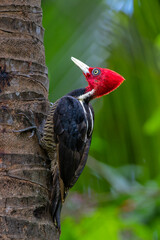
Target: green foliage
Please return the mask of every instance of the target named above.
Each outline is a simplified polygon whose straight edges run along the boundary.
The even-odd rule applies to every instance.
[[[87,0],[83,2],[79,0],[74,1],[54,0],[43,0],[42,4],[44,12],[43,24],[45,28],[45,39],[46,61],[49,69],[50,87],[50,100],[53,101],[75,88],[79,88],[86,85],[84,78],[81,73],[69,59],[72,55],[92,66],[108,67],[120,73],[126,80],[120,88],[102,99],[97,100],[93,102],[95,113],[95,124],[93,138],[87,165],[79,180],[73,189],[73,193],[68,197],[63,209],[62,240],[95,239],[128,240],[160,240],[160,193],[159,189],[160,183],[159,171],[160,167],[160,51],[160,1],[156,0],[151,1],[143,0]]]
[[[100,209],[96,211],[88,216],[84,216],[83,220],[81,220],[77,223],[72,219],[67,217],[64,221],[64,225],[66,225],[67,226],[63,229],[62,227],[62,232],[64,229],[63,236],[63,240],[71,239],[76,240],[81,239],[86,240],[93,239],[97,239],[101,238],[102,239],[106,239],[106,235],[108,239],[116,240],[118,236],[118,230],[120,229],[121,223],[120,219],[118,218],[117,217],[117,210],[111,207],[107,209]],[[74,228],[74,232],[70,230]]]

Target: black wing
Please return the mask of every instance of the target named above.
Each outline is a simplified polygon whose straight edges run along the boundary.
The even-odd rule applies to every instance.
[[[59,164],[60,180],[63,180],[64,188],[66,189],[70,188],[75,183],[82,171],[85,165],[87,158],[90,144],[91,140],[91,135],[87,137],[88,128],[89,128],[83,108],[80,102],[76,98],[69,96],[65,96],[59,100],[57,107],[54,113],[54,127],[55,141],[57,144],[58,160]]]

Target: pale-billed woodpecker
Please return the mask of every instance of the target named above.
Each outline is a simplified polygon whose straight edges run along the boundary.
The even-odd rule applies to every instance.
[[[112,70],[98,67],[93,68],[88,66],[79,60],[72,57],[72,61],[81,69],[88,83],[87,87],[75,90],[69,93],[56,101],[52,106],[45,123],[40,141],[40,145],[46,150],[51,162],[51,170],[53,178],[53,188],[51,196],[51,208],[53,220],[60,232],[60,216],[62,205],[67,195],[68,191],[75,183],[78,179],[84,168],[86,163],[91,142],[92,134],[94,123],[94,114],[92,106],[90,104],[90,100],[100,97],[109,93],[117,88],[124,80],[122,76]]]

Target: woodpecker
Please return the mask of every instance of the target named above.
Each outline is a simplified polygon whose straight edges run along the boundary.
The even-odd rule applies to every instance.
[[[69,93],[56,101],[51,108],[50,112],[47,117],[43,132],[43,136],[40,140],[41,146],[46,150],[51,161],[51,170],[53,177],[53,190],[51,196],[51,208],[53,220],[60,231],[60,217],[61,209],[67,195],[68,191],[76,182],[84,169],[87,159],[90,146],[94,124],[94,114],[93,109],[90,103],[90,100],[100,97],[109,93],[117,88],[124,80],[122,76],[112,70],[96,67],[90,67],[72,56],[71,59],[82,71],[88,83],[87,87],[75,90]]]
[[[46,120],[42,133],[40,133],[32,120],[31,122],[27,116],[26,117],[32,126],[24,129],[13,132],[21,132],[36,129],[37,137],[42,148],[46,150],[48,156],[51,162],[51,169],[53,180],[53,186],[51,194],[51,212],[53,220],[60,233],[60,215],[62,206],[69,190],[76,182],[84,169],[87,159],[90,146],[94,124],[94,112],[90,102],[93,99],[106,95],[120,86],[124,79],[121,75],[109,69],[94,67],[90,67],[72,56],[71,59],[82,71],[88,83],[87,87],[75,90],[69,93],[56,101],[52,106]]]

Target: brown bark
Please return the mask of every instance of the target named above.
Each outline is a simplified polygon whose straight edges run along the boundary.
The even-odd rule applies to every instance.
[[[21,134],[13,132],[13,130],[22,129],[29,126],[27,119],[18,113],[23,113],[29,116],[32,109],[37,125],[40,125],[43,121],[49,108],[48,97],[48,82],[47,69],[45,65],[45,59],[43,42],[42,13],[40,0],[1,0],[0,3],[0,239],[17,239],[28,239],[37,240],[43,239],[51,240],[60,238],[51,218],[48,208],[49,208],[50,182],[51,177],[48,163],[45,155],[43,151],[40,147],[36,135],[30,138],[31,132],[26,132]]]

